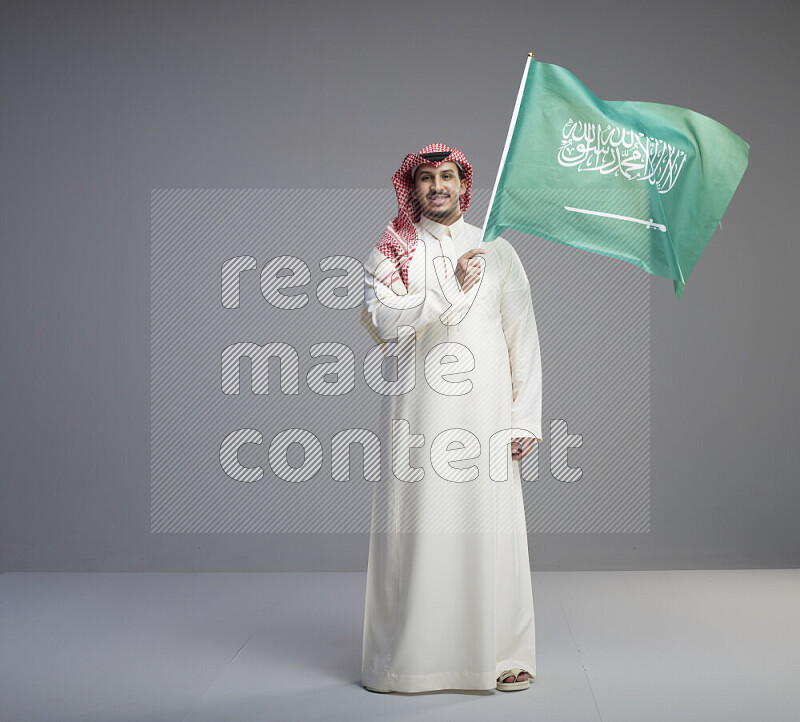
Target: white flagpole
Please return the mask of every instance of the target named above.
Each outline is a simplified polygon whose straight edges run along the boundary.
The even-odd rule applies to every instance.
[[[530,64],[534,56],[533,52],[529,52],[526,62],[515,105],[507,137],[500,164],[492,192],[482,230],[481,237],[478,248],[482,245],[498,185],[503,172],[506,159],[511,140],[514,130]]]

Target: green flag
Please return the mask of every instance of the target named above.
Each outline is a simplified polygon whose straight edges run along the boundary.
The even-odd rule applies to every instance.
[[[573,247],[629,261],[652,274],[673,279],[676,297],[680,298],[685,284],[736,190],[748,163],[749,145],[720,123],[691,110],[650,102],[606,101],[598,98],[567,70],[559,66],[535,61],[528,58],[484,229],[483,241],[491,241],[510,228]]]

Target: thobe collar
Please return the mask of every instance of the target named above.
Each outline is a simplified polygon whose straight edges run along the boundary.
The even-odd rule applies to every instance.
[[[419,225],[428,232],[440,241],[445,237],[449,237],[453,239],[458,238],[465,228],[465,222],[462,213],[456,221],[449,225],[445,225],[432,220],[420,214]]]

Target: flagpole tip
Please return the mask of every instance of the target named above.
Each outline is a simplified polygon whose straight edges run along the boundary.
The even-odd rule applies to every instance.
[[[528,56],[529,58],[533,58],[534,57],[534,53],[532,52],[528,52]]]

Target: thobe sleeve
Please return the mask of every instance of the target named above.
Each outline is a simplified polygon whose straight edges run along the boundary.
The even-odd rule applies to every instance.
[[[444,322],[448,317],[458,319],[469,303],[469,294],[465,294],[453,272],[449,271],[447,277],[440,283],[438,279],[423,292],[400,295],[382,282],[388,263],[381,262],[386,258],[374,248],[365,265],[364,280],[364,304],[362,310],[362,323],[381,340],[387,341],[398,338],[398,326],[412,326],[418,331],[427,324]],[[394,288],[405,290],[400,281],[395,278]]]
[[[542,440],[542,375],[540,347],[529,282],[524,268],[514,248],[508,243],[508,267],[502,289],[501,305],[502,327],[508,350],[512,383],[512,426],[529,430],[537,439]]]

